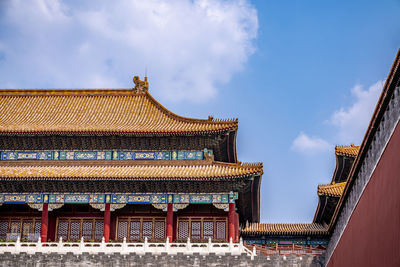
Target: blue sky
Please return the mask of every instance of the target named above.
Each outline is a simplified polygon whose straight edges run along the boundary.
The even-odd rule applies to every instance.
[[[0,88],[121,88],[132,87],[132,75],[137,74],[143,76],[146,68],[150,81],[150,93],[169,109],[181,115],[204,118],[211,114],[218,118],[239,117],[238,150],[239,161],[264,162],[261,203],[261,218],[263,222],[308,222],[312,220],[318,201],[316,191],[317,185],[329,182],[335,167],[334,146],[361,142],[382,86],[400,43],[400,1],[237,1],[208,0],[198,1],[173,0],[127,1],[91,1],[8,0],[0,2]]]

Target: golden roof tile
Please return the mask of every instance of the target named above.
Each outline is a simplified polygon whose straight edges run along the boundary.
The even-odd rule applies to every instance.
[[[340,183],[323,185],[319,185],[318,188],[318,195],[321,196],[321,195],[334,196],[338,197],[342,195],[344,189],[346,184],[346,182],[342,182]]]
[[[214,179],[237,178],[262,174],[262,164],[237,164],[217,162],[212,163],[192,165],[179,165],[166,163],[162,165],[149,163],[148,164],[126,165],[121,165],[117,166],[113,165],[36,165],[28,165],[12,164],[0,166],[0,180],[17,180],[22,179],[27,180],[31,179],[50,180],[103,180],[107,179],[130,180],[165,180],[169,179],[176,180],[199,179]]]
[[[353,144],[349,145],[351,146],[336,146],[335,149],[335,154],[338,155],[346,156],[355,157],[357,156],[360,148],[361,147]]]
[[[0,91],[0,133],[105,133],[152,134],[160,135],[171,134],[205,134],[215,132],[220,132],[237,129],[238,125],[237,119],[227,120],[215,120],[211,117],[207,119],[195,119],[178,116],[161,105],[146,91],[138,91],[134,89],[84,89],[64,90],[60,89],[54,90],[11,90],[5,89]]]
[[[241,230],[241,234],[256,234],[285,235],[289,234],[290,235],[317,234],[327,234],[327,228],[320,224],[316,223],[251,223]]]

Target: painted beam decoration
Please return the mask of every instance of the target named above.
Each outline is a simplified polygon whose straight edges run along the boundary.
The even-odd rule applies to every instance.
[[[90,193],[84,194],[75,194],[61,193],[49,194],[9,193],[0,193],[0,204],[7,203],[12,203],[16,204],[21,203],[38,204],[42,203],[59,204],[101,204],[105,203],[120,204],[165,204],[169,203],[180,204],[221,204],[234,203],[238,198],[238,192],[231,192],[229,193],[206,193],[170,194],[154,193],[132,194],[129,193],[125,194],[120,193],[112,194],[94,194]]]
[[[212,150],[206,149],[202,151],[198,150],[166,151],[139,151],[117,150],[81,151],[73,150],[30,151],[25,151],[17,150],[13,151],[7,150],[0,151],[0,159],[4,161],[39,160],[51,161],[52,160],[56,161],[65,160],[75,160],[79,161],[86,160],[160,160],[204,160],[205,158],[204,154],[212,155]]]

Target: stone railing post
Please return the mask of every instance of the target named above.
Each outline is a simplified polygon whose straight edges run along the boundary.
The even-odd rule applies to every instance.
[[[19,253],[21,249],[21,245],[20,238],[18,235],[15,246],[15,250],[18,254]]]
[[[251,256],[251,260],[254,260],[254,256],[256,256],[256,247],[254,244],[253,249]]]
[[[105,247],[105,239],[103,235],[102,240],[100,246],[101,249],[103,250]]]
[[[229,251],[232,252],[233,248],[233,242],[232,237],[230,237],[229,242]]]
[[[243,251],[243,241],[242,237],[240,237],[239,242],[239,246],[240,252]]]
[[[41,251],[42,247],[41,240],[41,238],[39,237],[36,243],[36,249],[37,251]]]
[[[59,239],[58,246],[58,248],[62,248],[63,245],[62,238],[61,236]],[[60,249],[59,252],[61,252]]]
[[[191,246],[190,239],[188,236],[186,244],[186,248],[187,252],[191,251]]]
[[[166,240],[165,246],[165,250],[168,254],[169,253],[169,249],[170,245],[169,241],[169,237],[167,237]]]
[[[146,254],[148,247],[148,241],[147,237],[145,237],[144,244],[144,251]]]
[[[123,238],[122,249],[122,253],[127,253],[127,248],[126,237]]]
[[[212,241],[210,237],[209,236],[208,243],[208,252],[211,252],[212,250]]]
[[[81,237],[79,245],[80,250],[81,252],[84,247],[84,239],[85,238]]]

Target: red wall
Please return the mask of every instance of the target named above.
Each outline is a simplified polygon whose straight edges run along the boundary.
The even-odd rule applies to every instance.
[[[400,125],[397,125],[394,133],[359,201],[339,242],[331,258],[328,266],[400,266]]]

